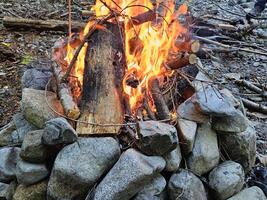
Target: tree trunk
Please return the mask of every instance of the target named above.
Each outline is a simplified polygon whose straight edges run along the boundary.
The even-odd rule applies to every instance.
[[[107,31],[99,30],[95,31],[90,38],[89,45],[86,57],[84,75],[84,82],[81,110],[82,113],[78,123],[76,129],[79,134],[117,134],[121,126],[112,126],[111,124],[120,124],[123,122],[124,111],[122,101],[122,79],[124,74],[125,66],[123,56],[123,43],[120,37],[119,26],[112,24],[107,24]],[[110,126],[107,126],[102,124],[110,124]]]

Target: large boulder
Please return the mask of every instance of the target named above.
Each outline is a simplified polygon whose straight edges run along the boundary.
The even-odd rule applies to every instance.
[[[115,162],[119,159],[120,154],[120,150],[118,142],[114,139],[110,137],[96,138],[90,137],[92,138],[80,138],[77,142],[67,146],[62,149],[57,156],[54,165],[50,178],[48,186],[48,200],[67,199],[84,199],[89,191],[95,184],[102,175],[112,167]]]
[[[9,182],[15,179],[16,177],[15,173],[16,171],[16,165],[19,157],[20,149],[21,148],[13,147],[3,147],[5,148],[0,148],[0,181],[3,182]]]
[[[49,155],[49,152],[47,148],[42,142],[42,136],[44,132],[43,130],[35,130],[37,131],[32,131],[30,132],[26,135],[22,144],[20,156],[24,160],[30,162],[37,163],[41,163],[46,161]]]
[[[45,180],[43,181],[38,183],[30,186],[18,185],[18,187],[16,189],[15,193],[13,197],[13,200],[46,200],[47,182],[47,180]]]
[[[182,150],[184,154],[188,154],[192,152],[195,139],[195,137],[197,129],[197,123],[193,121],[187,120],[180,118],[177,121],[177,127],[180,144]]]
[[[148,155],[162,155],[175,149],[178,143],[178,138],[176,129],[174,126],[156,121],[142,121],[144,122],[139,122],[137,125],[137,132],[139,137],[138,146],[140,150],[144,153]]]
[[[204,187],[200,179],[197,177],[191,172],[187,170],[181,169],[179,170],[173,174],[170,179],[168,184],[168,188],[170,200],[175,200],[179,199],[188,200],[197,200],[195,199],[203,200],[207,200],[207,199]]]
[[[62,106],[55,93],[47,91],[31,89],[29,88],[24,88],[22,92],[21,108],[23,113],[23,114],[28,121],[34,125],[39,128],[44,128],[45,124],[45,122],[51,119],[58,117],[58,113],[63,114],[63,110]]]
[[[149,184],[158,173],[164,169],[165,165],[165,161],[162,157],[158,156],[148,156],[144,155],[137,151],[133,149],[129,149],[121,155],[119,160],[108,173],[96,188],[95,193],[94,200],[125,200],[130,199],[140,191],[148,184]],[[90,196],[85,199],[89,200]]]
[[[165,170],[170,172],[174,172],[174,171],[178,170],[179,167],[181,162],[182,158],[181,152],[179,144],[178,144],[176,148],[170,152],[167,153],[163,155],[164,160],[165,158],[166,164]]]
[[[16,167],[16,174],[17,180],[19,184],[27,185],[31,185],[36,183],[44,179],[48,176],[49,172],[45,164],[39,164],[31,163],[24,161],[21,159],[19,159],[19,160]]]
[[[0,200],[6,200],[7,191],[8,191],[9,184],[3,183],[0,182]]]
[[[229,200],[265,200],[267,199],[263,192],[259,187],[255,186],[252,187],[248,188],[247,188],[243,190],[239,193],[228,199]]]
[[[220,156],[219,152],[217,139],[217,135],[211,128],[210,124],[206,123],[208,124],[202,124],[198,127],[195,141],[192,153],[189,156],[187,160],[188,166],[193,172],[199,175],[205,174],[206,173],[215,167],[219,162]]]
[[[46,145],[52,146],[54,145],[65,144],[69,144],[74,142],[77,141],[78,137],[76,132],[73,128],[68,122],[65,118],[59,117],[61,118],[58,118],[52,119],[46,122],[45,125],[44,132],[42,138],[42,142]]]
[[[251,126],[249,126],[244,132],[232,134],[218,134],[222,146],[225,154],[226,155],[232,160],[234,160],[242,165],[245,171],[246,172],[247,172],[254,166],[256,157],[256,134],[255,129]]]
[[[248,126],[248,121],[241,111],[237,110],[235,110],[235,112],[231,115],[233,116],[221,117],[216,117],[212,118],[212,128],[215,130],[219,133],[221,132],[226,133],[237,133],[242,132],[246,130]]]
[[[151,182],[144,186],[142,190],[135,196],[134,200],[142,200],[146,199],[149,200],[155,198],[159,198],[164,189],[165,189],[166,185],[166,181],[164,177],[160,174],[157,174],[152,180]]]
[[[214,189],[216,192],[218,199],[224,200],[239,192],[242,188],[244,184],[245,174],[244,176],[244,171],[241,165],[235,162],[231,161],[225,161],[212,170],[209,175],[209,183],[210,187]]]

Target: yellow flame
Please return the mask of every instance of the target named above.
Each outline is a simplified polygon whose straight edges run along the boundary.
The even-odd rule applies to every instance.
[[[176,52],[181,50],[175,47],[175,41],[180,35],[186,33],[188,30],[181,25],[178,19],[179,16],[187,13],[187,5],[185,4],[181,5],[177,10],[175,7],[175,1],[173,0],[158,2],[153,4],[151,0],[96,0],[96,4],[92,8],[95,12],[97,17],[108,15],[111,9],[117,13],[121,13],[123,17],[118,19],[123,19],[125,30],[125,52],[127,67],[126,73],[122,84],[124,91],[129,97],[129,102],[132,109],[133,110],[137,109],[142,103],[145,97],[144,92],[149,90],[148,83],[152,78],[171,74],[164,67],[164,63],[167,59],[170,52]],[[149,11],[156,11],[160,7],[161,9],[161,13],[156,15],[156,20],[143,23],[139,25],[134,25],[132,16],[134,17]],[[79,54],[73,75],[78,77],[81,84],[83,80],[84,61],[87,45],[86,43]],[[76,49],[69,44],[67,46],[67,55],[65,59],[69,65],[72,59]],[[131,87],[126,84],[127,78],[133,74],[139,83],[136,88]],[[95,22],[90,20],[80,35],[80,40],[82,40],[87,32],[91,29]],[[134,45],[140,46],[136,49]],[[133,40],[138,41],[133,44]]]

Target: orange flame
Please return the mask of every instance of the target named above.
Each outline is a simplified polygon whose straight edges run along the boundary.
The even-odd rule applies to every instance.
[[[164,67],[164,63],[167,59],[170,53],[176,53],[181,50],[175,46],[176,39],[187,32],[187,29],[181,25],[178,19],[179,16],[187,13],[187,5],[185,4],[181,5],[177,10],[175,7],[175,1],[173,0],[158,2],[153,4],[151,0],[96,0],[96,4],[92,8],[95,12],[97,17],[108,15],[111,9],[117,13],[121,14],[119,20],[124,21],[125,29],[125,52],[127,67],[126,73],[122,84],[124,91],[129,97],[129,102],[132,110],[135,111],[142,103],[146,97],[145,92],[149,92],[148,84],[151,78],[165,76],[171,73]],[[87,45],[86,43],[83,48],[78,57],[73,75],[78,77],[79,81],[82,85],[83,79],[84,61]],[[157,11],[155,20],[150,21],[136,25],[134,22],[135,17],[149,11]],[[69,65],[76,49],[69,44],[67,46],[67,55],[65,59]],[[80,34],[80,40],[82,40],[85,34],[91,29],[95,21],[89,21],[85,28]],[[136,87],[127,86],[127,81],[132,75],[138,83]]]

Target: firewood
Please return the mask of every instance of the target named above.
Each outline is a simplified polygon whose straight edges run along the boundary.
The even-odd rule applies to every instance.
[[[107,28],[109,31],[105,31],[97,30],[91,35],[87,51],[84,74],[83,94],[81,104],[81,116],[77,125],[76,130],[80,135],[91,134],[118,134],[120,128],[119,124],[123,123],[124,112],[122,107],[123,103],[122,96],[122,85],[121,85],[125,67],[121,60],[120,55],[123,55],[122,42],[119,36],[119,30],[118,25],[106,23]]]
[[[57,62],[53,62],[52,66],[57,85],[57,93],[60,99],[62,106],[63,106],[65,115],[69,118],[72,119],[76,120],[80,115],[80,111],[78,107],[76,102],[74,100],[72,95],[70,86],[66,83],[62,82],[61,80],[64,74],[60,68],[56,63]]]
[[[156,111],[157,117],[161,120],[169,119],[170,117],[170,112],[168,107],[166,103],[163,95],[161,91],[159,86],[159,82],[157,78],[152,78],[149,82],[150,93],[151,93],[154,102],[155,108],[156,106]]]
[[[172,70],[181,68],[186,66],[187,65],[192,64],[196,64],[197,62],[197,56],[194,54],[181,53],[181,54],[176,57],[176,58],[168,60],[170,61],[165,62],[165,66],[168,68],[172,69]]]
[[[6,28],[27,29],[47,30],[56,31],[67,31],[68,29],[68,23],[67,21],[53,20],[36,20],[23,18],[9,17],[5,16],[3,19],[3,24]],[[86,24],[81,22],[73,21],[72,24],[72,28],[75,29],[79,30],[83,28]]]
[[[153,21],[156,19],[156,13],[152,10],[150,10],[148,11],[133,17],[131,17],[132,21],[133,24],[137,26],[138,25],[140,25],[146,22]]]

